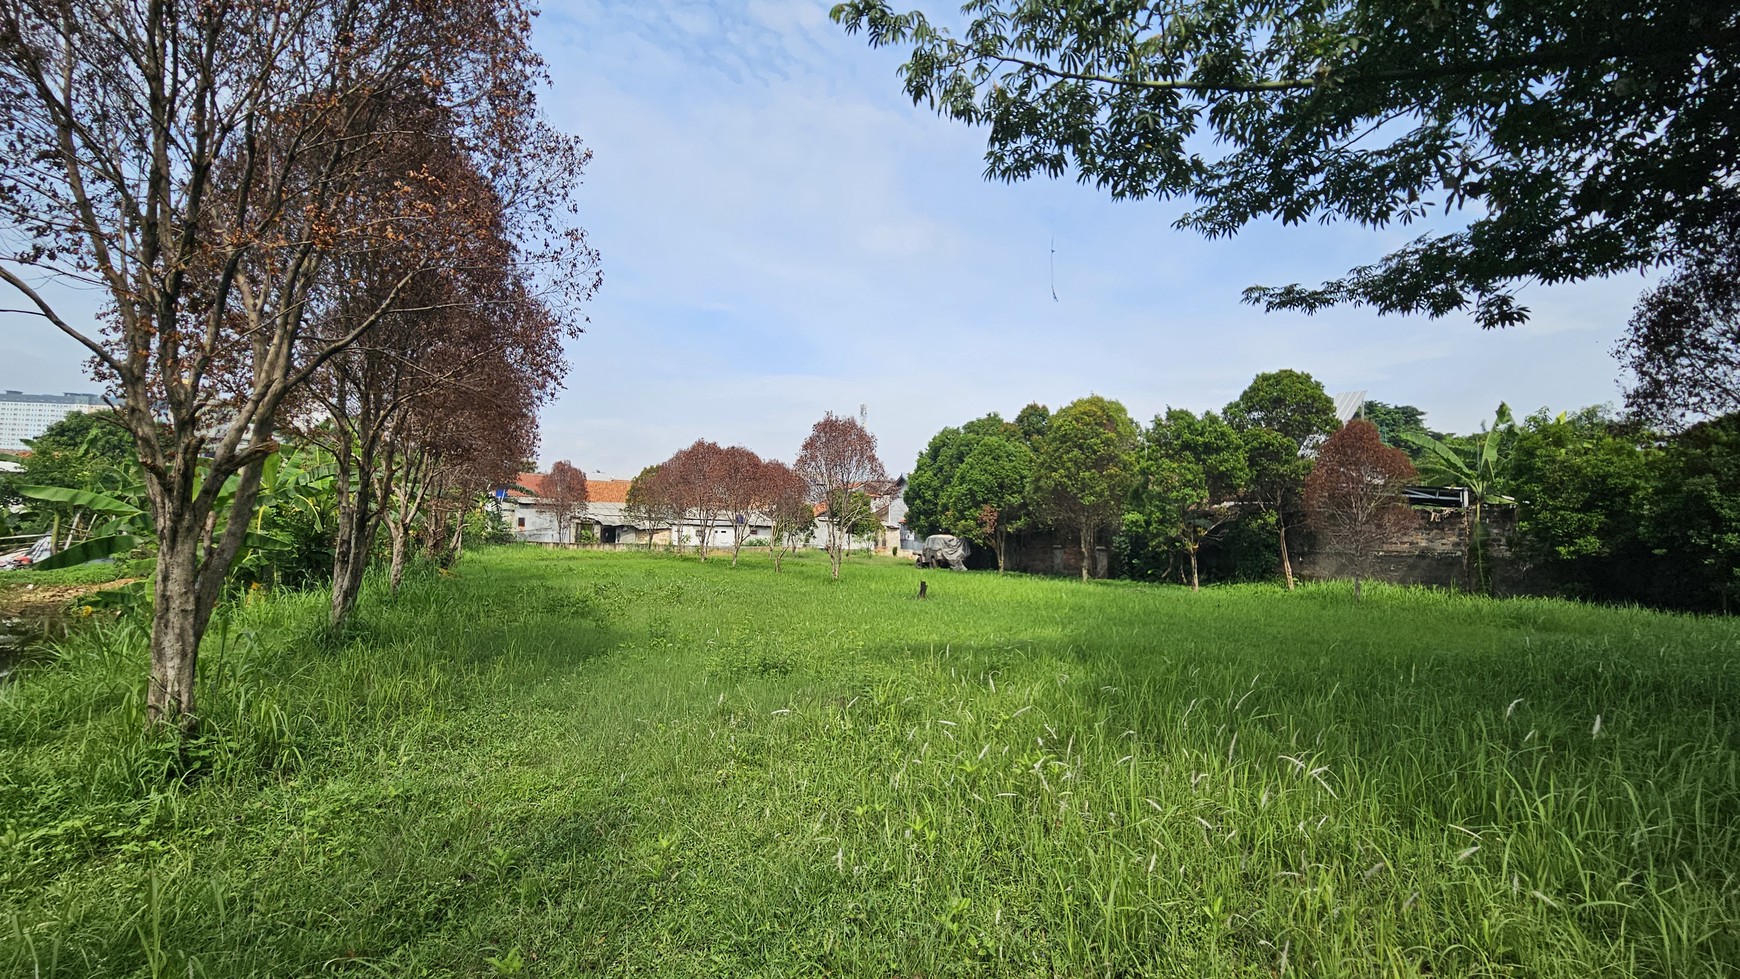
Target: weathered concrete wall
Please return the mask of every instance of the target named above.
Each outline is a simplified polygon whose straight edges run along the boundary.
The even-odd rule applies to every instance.
[[[1465,582],[1465,552],[1468,530],[1466,510],[1422,510],[1414,528],[1390,545],[1381,550],[1371,572],[1372,579],[1406,585],[1421,585],[1459,589]],[[1508,546],[1509,535],[1515,530],[1516,513],[1510,509],[1496,509],[1485,512],[1489,535],[1486,542],[1486,570],[1495,594],[1539,594],[1549,592],[1551,583],[1514,558]],[[1305,545],[1295,555],[1295,570],[1305,579],[1351,578],[1352,570],[1345,557],[1324,551],[1307,535]]]
[[[1023,534],[1010,539],[1006,562],[1008,570],[1038,574],[1079,576],[1082,564],[1080,547],[1073,533],[1062,533],[1054,531],[1041,531]],[[1090,577],[1103,578],[1109,575],[1110,558],[1108,549],[1103,542],[1095,550],[1094,561]],[[995,555],[985,548],[985,556],[990,560],[988,567],[995,568]],[[978,567],[969,558],[969,567]]]

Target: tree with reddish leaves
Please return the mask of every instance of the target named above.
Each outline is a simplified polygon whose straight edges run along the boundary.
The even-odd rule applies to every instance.
[[[524,461],[534,455],[537,441],[537,407],[549,394],[535,375],[514,368],[510,360],[518,352],[493,344],[478,348],[479,355],[465,358],[465,373],[418,396],[389,441],[389,456],[394,462],[391,499],[382,516],[391,541],[390,582],[395,593],[401,582],[414,534],[421,532],[427,555],[448,562],[456,558],[455,543],[463,533],[464,515],[478,494],[508,484],[524,467]]]
[[[679,517],[679,521],[691,523],[696,529],[696,549],[701,561],[706,560],[713,530],[729,506],[724,490],[725,474],[725,450],[715,443],[707,440],[699,440],[679,451],[659,466],[659,488]]]
[[[682,512],[677,503],[663,464],[646,467],[633,479],[626,495],[625,508],[629,516],[647,530],[647,548],[651,549],[657,529],[662,526],[668,528],[673,535],[673,545],[676,525],[680,520]]]
[[[830,559],[832,577],[838,581],[842,561],[853,529],[873,515],[873,500],[864,489],[867,483],[887,481],[886,471],[877,454],[877,440],[858,419],[829,413],[815,424],[803,444],[794,469],[809,487],[811,500],[821,505],[826,521],[826,549]]]
[[[1376,426],[1356,418],[1323,442],[1315,465],[1305,482],[1304,498],[1308,522],[1324,550],[1339,557],[1353,577],[1355,601],[1361,598],[1361,580],[1369,575],[1380,550],[1416,524],[1418,518],[1405,502],[1404,488],[1417,477],[1415,467],[1405,452],[1383,444]]]
[[[732,566],[736,567],[742,546],[749,534],[755,517],[765,515],[769,503],[768,466],[756,453],[742,446],[731,446],[720,450],[717,469],[718,491],[724,505],[724,514],[730,522],[732,542]]]
[[[97,379],[107,383],[135,440],[158,543],[146,708],[149,721],[188,735],[198,727],[194,685],[199,647],[231,567],[245,543],[280,421],[299,387],[383,317],[405,306],[405,293],[423,272],[453,267],[457,253],[432,247],[371,294],[376,302],[327,334],[315,327],[354,288],[333,260],[421,241],[452,241],[441,229],[492,225],[523,248],[517,260],[551,271],[548,281],[587,290],[597,277],[588,260],[564,265],[562,256],[590,256],[576,230],[563,225],[573,208],[566,195],[585,156],[577,144],[542,127],[534,107],[542,67],[530,44],[530,12],[514,0],[286,0],[280,3],[110,3],[99,0],[10,0],[0,10],[0,215],[0,278],[35,314],[89,352]],[[441,173],[405,169],[396,146],[411,132],[454,146],[491,188],[492,198],[438,189]],[[96,287],[108,304],[96,329],[69,320],[35,284],[45,279]]]
[[[363,325],[355,340],[321,364],[300,397],[324,423],[304,431],[304,437],[329,449],[335,460],[336,511],[330,626],[340,630],[353,609],[396,483],[410,460],[400,449],[413,407],[456,385],[496,391],[523,383],[539,402],[558,386],[566,370],[560,343],[573,330],[546,306],[519,266],[518,248],[502,231],[502,192],[490,184],[474,162],[430,129],[438,122],[427,105],[414,101],[401,108],[407,129],[381,147],[389,159],[372,189],[350,205],[354,221],[365,224],[384,199],[402,207],[407,195],[421,195],[433,214],[439,197],[443,220],[431,222],[418,236],[383,235],[368,246],[335,254],[326,259],[334,281],[343,285],[312,316],[304,346],[315,347],[352,330],[378,306],[386,289],[401,289],[398,305]],[[584,251],[567,255],[567,265],[591,260]]]
[[[557,523],[557,543],[572,542],[572,525],[575,518],[584,513],[589,496],[586,475],[567,460],[560,460],[553,464],[549,473],[544,480],[543,498],[547,503]]]
[[[809,487],[805,480],[780,460],[770,460],[765,463],[763,479],[767,513],[772,523],[772,537],[770,549],[776,573],[781,572],[783,557],[791,553],[811,537],[815,523],[815,509],[809,499]]]

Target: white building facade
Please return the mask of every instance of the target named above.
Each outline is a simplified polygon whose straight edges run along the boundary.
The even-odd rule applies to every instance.
[[[40,436],[51,426],[72,413],[88,413],[106,410],[107,406],[100,397],[88,394],[66,393],[61,395],[29,394],[8,390],[0,394],[0,451],[20,451],[26,448],[25,441]]]

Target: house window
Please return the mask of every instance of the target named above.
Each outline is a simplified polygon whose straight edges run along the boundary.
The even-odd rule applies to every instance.
[[[518,517],[516,522],[518,529],[524,529],[525,525],[525,517]]]

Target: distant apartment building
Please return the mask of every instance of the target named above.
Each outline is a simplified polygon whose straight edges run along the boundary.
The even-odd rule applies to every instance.
[[[0,451],[18,451],[26,448],[25,441],[39,436],[52,425],[72,413],[102,411],[107,407],[100,397],[88,394],[68,393],[60,395],[28,394],[9,390],[0,393]]]

